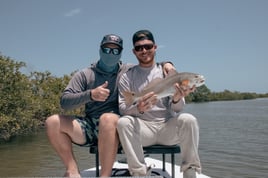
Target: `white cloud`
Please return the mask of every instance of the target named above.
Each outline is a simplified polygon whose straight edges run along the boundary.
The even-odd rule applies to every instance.
[[[81,11],[81,9],[79,8],[75,8],[77,9],[73,9],[63,15],[66,17],[71,17],[80,13]]]

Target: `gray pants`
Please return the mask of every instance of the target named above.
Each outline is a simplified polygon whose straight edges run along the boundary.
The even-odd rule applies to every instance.
[[[198,172],[201,173],[201,168],[200,161],[198,153],[199,133],[199,129],[197,121],[195,117],[190,114],[184,113],[175,118],[171,118],[166,122],[158,122],[146,121],[135,117],[129,116],[124,116],[119,119],[117,128],[122,146],[126,155],[130,172],[137,175],[145,175],[147,169],[144,158],[143,150],[142,146],[148,146],[156,144],[169,145],[179,144],[181,148],[181,156],[182,160],[181,167],[181,171],[185,171],[187,168],[192,167]]]

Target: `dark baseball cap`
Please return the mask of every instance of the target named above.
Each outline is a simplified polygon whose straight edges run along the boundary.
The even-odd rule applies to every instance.
[[[132,38],[133,44],[133,45],[138,41],[148,39],[146,40],[150,40],[154,43],[155,43],[153,35],[149,30],[139,30],[141,31],[137,31],[136,34],[135,32]]]
[[[101,46],[103,46],[105,44],[110,44],[110,43],[118,45],[122,50],[123,48],[123,40],[118,35],[112,34],[107,34],[109,35],[105,35],[102,40],[101,42]]]

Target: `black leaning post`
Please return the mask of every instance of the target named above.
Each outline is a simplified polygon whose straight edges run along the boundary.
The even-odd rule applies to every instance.
[[[96,177],[99,177],[99,155],[98,148],[95,155],[95,157],[96,161],[95,159],[96,173]]]
[[[175,156],[173,152],[171,155],[172,171],[172,178],[175,178]]]
[[[166,171],[165,166],[165,154],[162,154],[162,170],[165,171]]]

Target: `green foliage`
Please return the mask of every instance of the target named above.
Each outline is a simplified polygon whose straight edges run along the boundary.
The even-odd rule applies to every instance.
[[[211,92],[210,91],[206,86],[207,85],[202,85],[201,87],[197,88],[195,92],[189,94],[186,98],[186,102],[205,102],[209,101],[209,96]]]
[[[30,77],[32,96],[33,97],[36,104],[33,109],[34,113],[34,118],[39,118],[43,123],[47,116],[48,116],[52,114],[53,113],[60,113],[60,109],[59,98],[62,91],[66,84],[62,81],[62,79],[51,76],[51,73],[47,72],[43,73],[39,72],[33,72]]]
[[[67,83],[70,79],[70,76],[64,76],[64,78],[58,78],[51,76],[51,73],[47,72],[42,73],[40,72],[33,72],[28,76],[19,71],[24,67],[26,67],[26,64],[22,62],[17,62],[7,57],[0,55],[0,103],[0,140],[2,139],[7,140],[14,136],[34,131],[44,124],[45,119],[50,115],[56,113],[60,113],[61,111],[59,103],[59,98],[63,90]]]
[[[267,95],[266,93],[266,96],[254,93],[250,93],[246,92],[242,93],[235,91],[236,92],[232,92],[228,90],[224,90],[223,92],[218,92],[218,93],[216,92],[210,93],[209,98],[210,98],[209,101],[216,101],[233,100],[237,100],[254,99],[260,97],[267,97]]]
[[[29,89],[31,85],[26,75],[22,74],[20,71],[21,68],[27,66],[22,62],[16,62],[9,58],[3,57],[5,56],[0,56],[0,99],[1,97],[0,104],[0,112],[1,110],[0,117],[0,138],[7,139],[16,134],[21,134],[33,129],[38,125],[38,121],[32,119],[31,112],[28,111],[31,106],[31,92]]]
[[[264,97],[268,97],[268,93],[264,94],[258,94],[254,93],[244,92],[241,93],[236,91],[234,92],[228,91],[230,90],[225,90],[222,92],[212,92],[205,86],[207,85],[200,86],[202,87],[197,88],[195,92],[190,94],[186,97],[186,102],[190,103],[191,102],[202,102],[217,101],[236,100],[241,100],[254,99]]]

